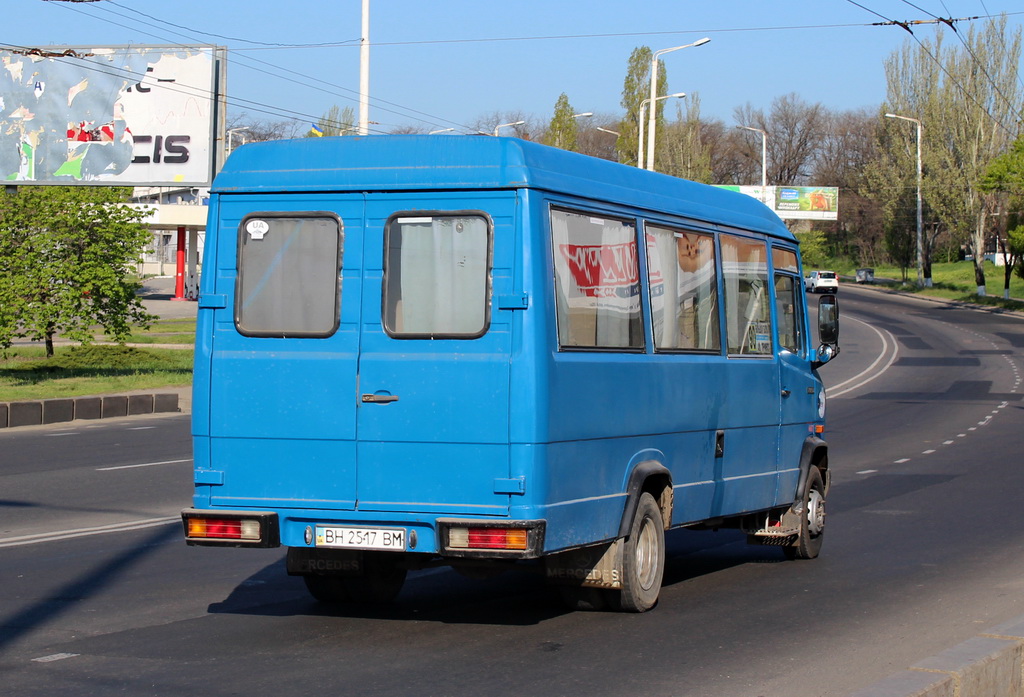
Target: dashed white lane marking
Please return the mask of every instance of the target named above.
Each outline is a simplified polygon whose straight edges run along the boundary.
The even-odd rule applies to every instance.
[[[991,423],[992,419],[1009,405],[1009,401],[1003,401],[982,420],[977,422],[976,426],[969,427],[966,432],[958,433],[956,438],[966,438],[968,434]],[[1021,385],[1022,380],[1018,366],[1012,357],[1004,355],[1003,358],[1007,361],[1015,377],[1010,393],[1016,393]],[[875,330],[883,338],[883,352],[867,370],[836,387],[844,386],[858,379],[877,365],[887,349],[885,337],[876,329],[869,324],[860,320],[856,320]],[[892,358],[879,373],[838,393],[828,393],[833,396],[847,392],[866,383],[885,372],[895,359],[898,349],[894,349]],[[998,348],[992,340],[976,332],[957,327],[961,330],[985,340],[995,348]],[[902,464],[910,462],[913,458],[901,458],[893,462],[893,464]],[[857,474],[872,474],[878,470],[870,469],[857,472]],[[936,449],[927,449],[920,454],[924,455],[935,454]],[[946,440],[941,444],[945,446],[954,444],[956,440]]]
[[[34,662],[46,663],[75,657],[79,656],[81,654],[71,653],[58,653],[31,659]]]

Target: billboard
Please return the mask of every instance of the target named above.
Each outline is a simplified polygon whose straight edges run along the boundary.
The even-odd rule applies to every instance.
[[[9,184],[100,184],[111,185],[200,186],[210,184],[213,172],[216,83],[220,60],[217,46],[135,46],[103,48],[0,49],[0,179]]]
[[[744,186],[720,185],[719,188],[740,192],[758,199],[770,207],[781,219],[838,220],[838,187],[802,186]]]

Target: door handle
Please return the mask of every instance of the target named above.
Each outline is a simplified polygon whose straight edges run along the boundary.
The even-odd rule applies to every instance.
[[[784,398],[788,397],[791,393],[790,390],[786,389],[782,389],[781,392],[781,396]]]
[[[361,394],[361,401],[364,403],[368,403],[385,404],[399,401],[399,397],[394,395],[382,394]]]

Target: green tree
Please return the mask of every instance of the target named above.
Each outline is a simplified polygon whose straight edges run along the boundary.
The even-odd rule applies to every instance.
[[[629,58],[626,75],[623,86],[621,105],[626,112],[619,130],[620,134],[617,144],[619,155],[619,162],[636,166],[639,137],[639,115],[641,103],[649,98],[650,86],[650,70],[653,54],[648,46],[640,46],[633,50]],[[668,81],[667,74],[663,63],[659,62],[656,93],[659,97],[665,95]],[[659,127],[663,123],[664,100],[658,100],[654,106],[656,110],[656,117]]]
[[[1024,136],[1019,136],[1008,151],[997,157],[991,162],[979,184],[979,189],[985,193],[1002,195],[1004,205],[1008,211],[1007,216],[1005,237],[1000,240],[1000,251],[1004,256],[1004,298],[1010,298],[1010,282],[1014,269],[1020,277],[1024,278]]]
[[[934,42],[926,39],[906,44],[886,62],[887,96],[883,111],[920,119],[923,124],[924,200],[944,227],[970,246],[974,256],[976,282],[979,295],[985,295],[985,278],[982,262],[992,214],[998,204],[997,197],[979,189],[977,185],[988,164],[1014,140],[1020,128],[1021,87],[1017,77],[1021,52],[1021,32],[1008,32],[1006,16],[1002,16],[959,35],[959,42],[948,49],[943,43],[943,32],[938,31]],[[904,124],[904,138],[911,142],[916,136],[913,130]]]
[[[664,129],[663,143],[665,155],[662,161],[668,163],[661,170],[670,175],[708,184],[712,183],[711,155],[703,137],[704,127],[700,113],[700,96],[694,93],[688,96],[685,107],[685,115],[679,103],[675,104],[677,121]]]
[[[562,93],[557,99],[545,142],[554,147],[572,151],[576,151],[579,131],[577,120],[572,117],[575,113],[566,94]]]
[[[354,110],[350,107],[342,108],[334,104],[317,122],[316,126],[320,133],[312,129],[306,134],[307,137],[332,136],[342,136],[356,133]]]
[[[0,194],[0,315],[0,348],[10,348],[14,337],[45,341],[47,358],[53,356],[53,337],[59,333],[65,338],[88,344],[92,339],[94,325],[99,325],[107,336],[116,341],[125,341],[133,325],[147,326],[153,318],[146,313],[136,293],[141,284],[134,278],[135,267],[152,238],[143,221],[146,211],[121,205],[126,199],[128,190],[121,188],[78,186],[74,187],[26,186],[11,194]]]

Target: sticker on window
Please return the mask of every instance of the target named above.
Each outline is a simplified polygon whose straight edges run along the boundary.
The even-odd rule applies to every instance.
[[[270,229],[268,222],[259,219],[255,219],[247,222],[246,229],[251,239],[256,240],[262,240],[266,234]]]

